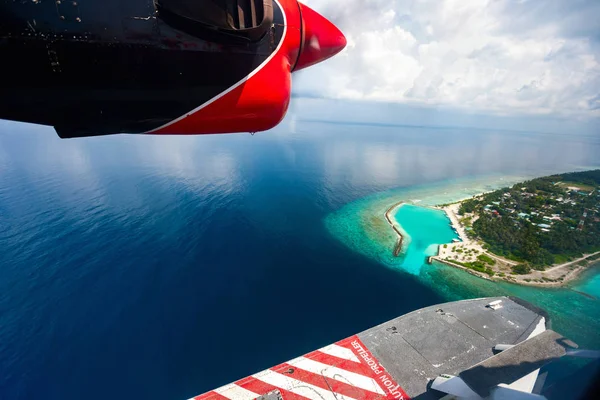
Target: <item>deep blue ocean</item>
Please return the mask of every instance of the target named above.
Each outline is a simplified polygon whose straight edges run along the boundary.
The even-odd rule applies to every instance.
[[[543,174],[596,167],[600,164],[600,137],[454,128],[437,128],[339,124],[288,120],[274,130],[252,136],[248,134],[195,137],[121,136],[60,140],[50,128],[0,121],[0,399],[185,399],[345,337],[412,310],[447,300],[440,294],[411,275],[382,266],[374,260],[350,250],[328,232],[323,219],[349,202],[389,189],[439,183],[474,176],[513,174]]]

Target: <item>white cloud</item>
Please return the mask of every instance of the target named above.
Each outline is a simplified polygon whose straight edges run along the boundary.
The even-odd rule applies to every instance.
[[[599,48],[600,26],[596,23],[600,18],[600,2],[592,0],[580,1],[555,0],[541,1],[519,0],[348,0],[342,2],[331,0],[305,0],[308,4],[337,24],[347,36],[348,46],[341,55],[296,75],[294,85],[295,92],[335,98],[343,98],[451,106],[503,114],[546,114],[589,117],[600,116],[598,101],[600,90],[600,63]]]

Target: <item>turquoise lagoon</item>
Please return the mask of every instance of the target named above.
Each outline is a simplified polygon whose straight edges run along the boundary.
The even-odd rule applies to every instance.
[[[424,259],[429,256],[437,255],[438,251],[438,245],[446,243],[451,243],[453,239],[457,239],[459,235],[451,228],[448,218],[444,212],[440,210],[408,204],[404,204],[397,209],[394,216],[396,220],[400,223],[405,233],[404,237],[407,242],[402,244],[404,253],[401,268],[410,273],[417,274],[420,272]]]

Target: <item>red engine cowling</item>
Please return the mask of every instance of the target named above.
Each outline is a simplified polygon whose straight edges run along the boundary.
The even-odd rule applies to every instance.
[[[291,93],[291,73],[328,59],[341,51],[346,45],[346,40],[341,31],[325,18],[307,6],[293,0],[273,0],[283,10],[285,25],[283,38],[272,55],[244,78],[220,94],[182,116],[162,126],[147,132],[151,134],[193,134],[216,133],[252,132],[271,129],[283,119],[288,109]]]

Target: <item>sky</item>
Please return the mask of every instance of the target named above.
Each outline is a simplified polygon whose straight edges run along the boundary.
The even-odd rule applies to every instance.
[[[504,122],[515,129],[524,124],[542,130],[578,127],[587,134],[600,131],[600,0],[303,0],[310,6],[336,24],[348,38],[348,48],[332,59],[294,75],[294,98],[322,98],[355,101],[370,109],[381,102],[401,105],[396,110],[417,109],[441,110],[448,115],[465,114],[508,118]]]

